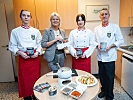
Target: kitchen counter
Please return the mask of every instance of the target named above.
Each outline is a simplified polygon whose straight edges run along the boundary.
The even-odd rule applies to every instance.
[[[130,48],[129,46],[122,46],[119,48],[116,49],[118,50],[128,54],[133,56],[133,47]]]

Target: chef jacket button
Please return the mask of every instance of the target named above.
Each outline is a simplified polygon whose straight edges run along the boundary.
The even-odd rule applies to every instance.
[[[85,42],[85,41],[84,40],[84,42]]]
[[[78,42],[78,41],[77,40],[77,42]]]

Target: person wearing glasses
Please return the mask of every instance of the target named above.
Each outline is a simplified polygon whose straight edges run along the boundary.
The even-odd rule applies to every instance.
[[[119,27],[117,24],[113,24],[109,23],[109,19],[110,15],[109,10],[105,8],[103,8],[100,13],[100,18],[102,23],[98,26],[95,29],[95,37],[97,45],[97,57],[99,69],[99,74],[101,85],[101,91],[98,95],[99,98],[101,98],[105,97],[106,99],[107,100],[113,100],[114,96],[113,91],[114,85],[115,69],[115,62],[117,58],[117,47],[124,43],[124,40]]]
[[[22,25],[12,30],[9,43],[9,50],[15,54],[13,55],[18,55],[19,57],[19,62],[18,75],[19,93],[19,97],[24,97],[24,100],[36,100],[36,99],[33,92],[33,88],[34,84],[40,76],[40,63],[39,56],[38,56],[41,52],[41,40],[42,38],[40,33],[39,30],[34,28],[30,26],[31,14],[29,11],[25,10],[21,10],[20,16],[22,23]]]

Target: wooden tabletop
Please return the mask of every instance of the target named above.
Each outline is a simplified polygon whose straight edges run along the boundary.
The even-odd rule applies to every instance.
[[[47,91],[46,91],[42,93],[38,92],[34,90],[34,93],[36,97],[40,100],[73,100],[71,99],[73,98],[68,95],[63,94],[60,90],[62,87],[61,88],[58,84],[58,78],[53,78],[53,76],[46,76],[46,74],[44,75],[38,79],[34,85],[35,88],[36,85],[40,85],[39,84],[48,82],[51,86],[56,86],[57,88],[57,94],[53,96],[49,96],[49,92]],[[99,81],[95,86],[89,87],[88,86],[86,90],[81,97],[80,96],[79,100],[90,100],[94,99],[97,95],[99,91],[100,86],[99,85]],[[76,70],[78,74],[78,76],[83,75],[87,75],[88,73],[84,71],[78,70]],[[73,76],[72,79],[72,80],[74,83],[77,76]],[[52,73],[51,71],[50,73]]]

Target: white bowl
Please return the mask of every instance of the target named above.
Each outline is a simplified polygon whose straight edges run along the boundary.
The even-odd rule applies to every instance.
[[[70,78],[72,75],[72,70],[68,67],[63,67],[59,69],[57,73],[58,73],[58,77],[64,79]]]

